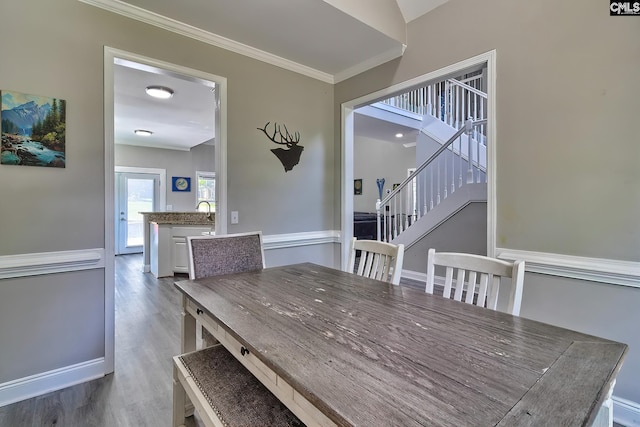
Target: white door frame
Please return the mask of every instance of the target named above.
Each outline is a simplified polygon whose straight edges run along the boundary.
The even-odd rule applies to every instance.
[[[488,118],[487,133],[488,140],[487,149],[487,254],[495,257],[496,239],[496,150],[497,145],[496,134],[496,51],[493,50],[485,53],[378,91],[343,103],[341,109],[342,168],[341,173],[343,179],[341,189],[341,258],[342,268],[345,268],[349,253],[349,241],[353,235],[353,197],[354,127],[354,110],[362,106],[387,98],[393,94],[411,89],[431,81],[437,80],[463,70],[486,63],[487,67],[487,91],[488,97],[487,114]]]
[[[115,242],[114,208],[115,186],[114,123],[114,60],[117,58],[139,63],[208,81],[215,82],[216,86],[215,143],[215,170],[217,174],[216,191],[218,199],[215,226],[217,234],[225,234],[227,230],[227,78],[185,67],[105,46],[104,51],[104,104],[105,178],[105,220],[104,224],[105,256],[105,373],[113,372],[115,364]]]

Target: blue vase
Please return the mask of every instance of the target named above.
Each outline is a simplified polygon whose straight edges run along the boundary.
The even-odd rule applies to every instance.
[[[375,180],[378,187],[379,195],[379,199],[382,200],[383,188],[384,188],[385,180],[384,178],[380,178]]]

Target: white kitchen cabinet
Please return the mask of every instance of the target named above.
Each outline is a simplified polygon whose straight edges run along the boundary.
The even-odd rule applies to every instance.
[[[164,224],[150,223],[150,269],[152,274],[157,277],[164,277],[171,276],[175,273],[188,273],[188,254],[186,236],[198,236],[213,231],[213,227],[198,225],[191,226],[183,225]]]

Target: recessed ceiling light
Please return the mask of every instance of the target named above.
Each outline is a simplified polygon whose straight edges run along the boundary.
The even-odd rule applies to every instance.
[[[163,99],[167,99],[173,97],[174,91],[168,87],[158,86],[148,86],[145,90],[147,94],[153,97]]]
[[[395,136],[397,138],[402,138],[404,136],[403,133],[396,133]]]
[[[136,135],[143,136],[150,136],[154,133],[152,131],[140,129],[137,129],[133,131]]]

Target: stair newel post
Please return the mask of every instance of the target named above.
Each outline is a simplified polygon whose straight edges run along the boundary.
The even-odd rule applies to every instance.
[[[376,219],[377,225],[377,239],[378,241],[382,240],[382,235],[381,230],[382,232],[381,225],[381,200],[377,198],[376,205],[376,213],[377,221]]]
[[[474,182],[472,150],[472,140],[473,122],[471,119],[467,119],[465,123],[465,134],[467,135],[468,145],[468,161],[467,182],[468,184]]]

